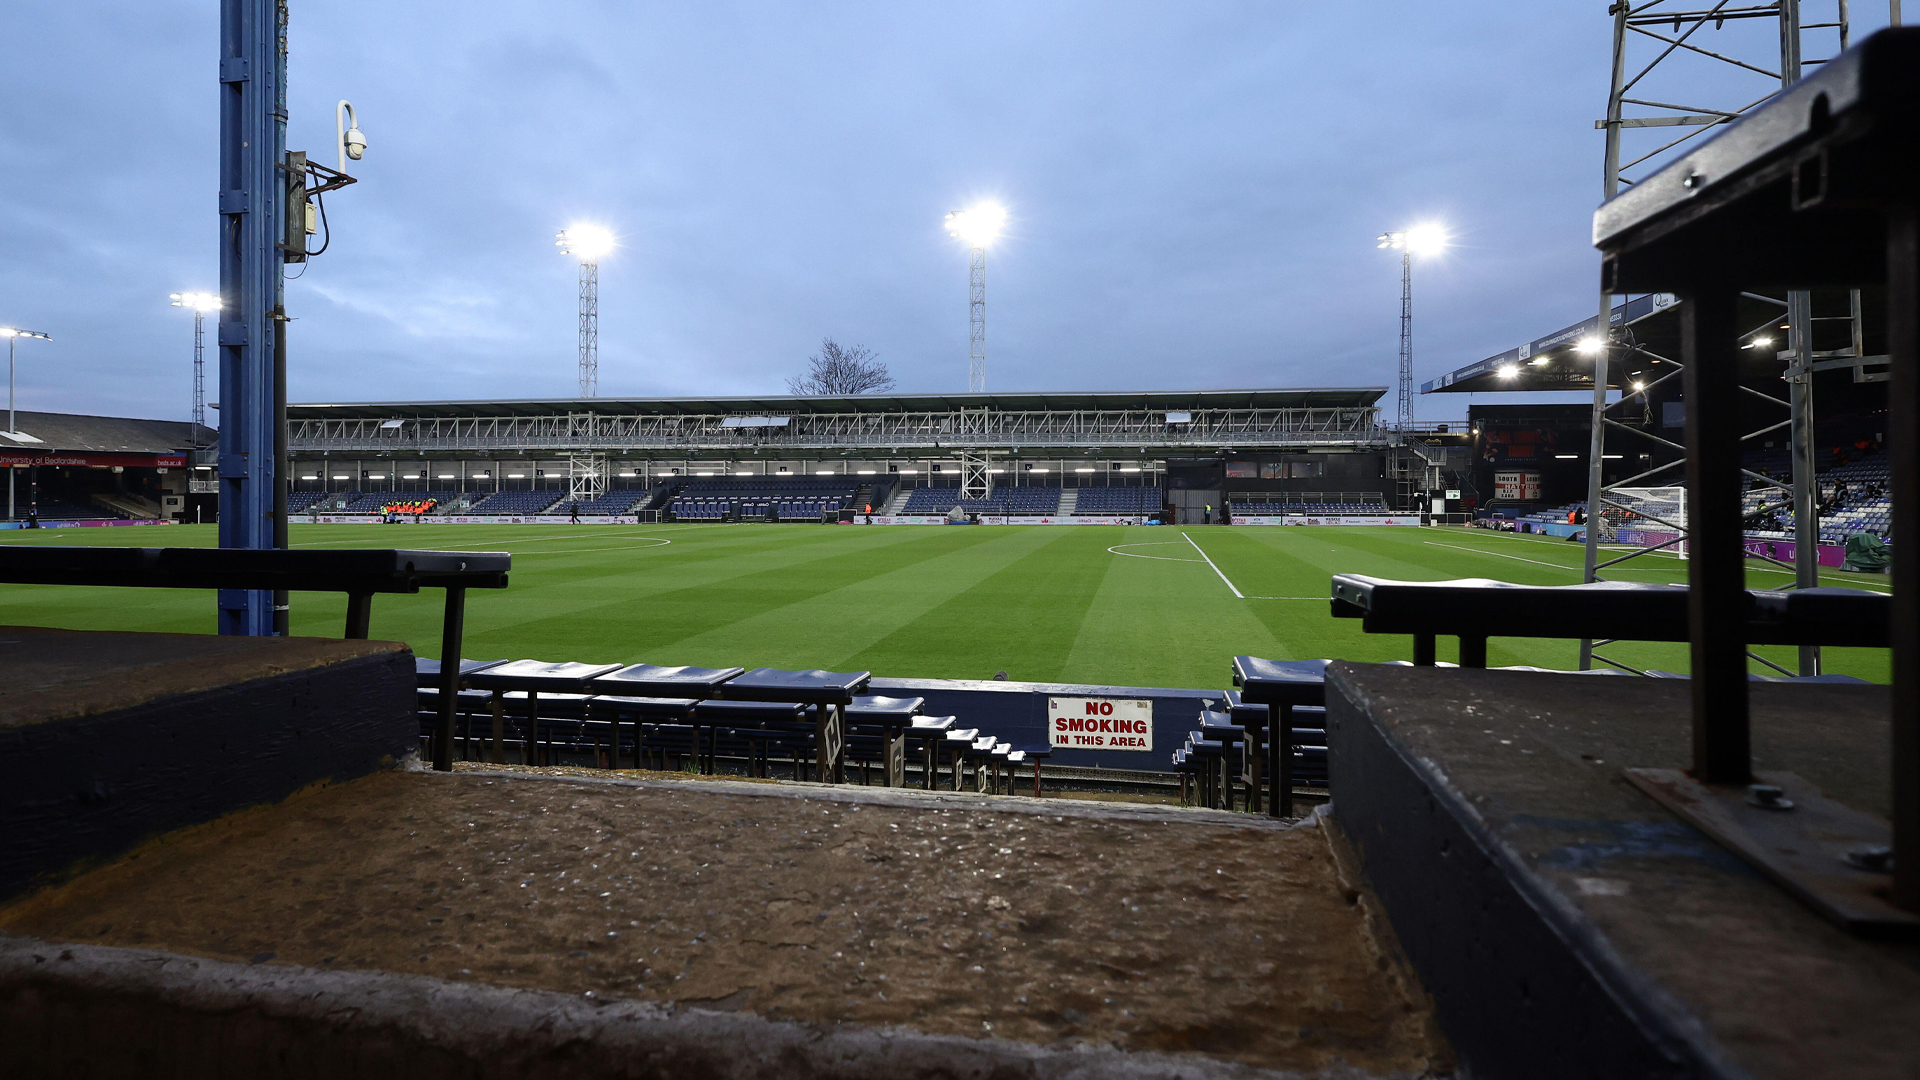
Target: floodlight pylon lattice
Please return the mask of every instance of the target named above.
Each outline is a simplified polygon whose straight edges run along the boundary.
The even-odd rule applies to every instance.
[[[1692,148],[1688,143],[1760,105],[1800,78],[1804,66],[1827,62],[1803,57],[1807,32],[1820,34],[1819,52],[1830,46],[1824,34],[1835,33],[1839,52],[1851,45],[1848,0],[1824,0],[1818,21],[1803,21],[1803,0],[1737,6],[1723,0],[1696,9],[1674,0],[1613,4],[1611,83],[1605,117],[1594,125],[1605,133],[1602,198],[1610,199]],[[1600,569],[1654,551],[1686,546],[1684,526],[1680,538],[1641,546],[1601,562],[1599,544],[1609,540],[1606,516],[1620,509],[1616,492],[1675,490],[1624,487],[1671,473],[1684,459],[1647,469],[1608,486],[1604,479],[1608,429],[1648,436],[1608,414],[1639,396],[1646,406],[1645,387],[1607,403],[1609,362],[1616,356],[1641,355],[1682,371],[1678,358],[1660,356],[1612,329],[1614,297],[1604,291],[1599,297],[1591,418],[1584,581],[1600,581]],[[1870,361],[1857,345],[1849,354],[1814,354],[1811,350],[1811,298],[1806,292],[1789,292],[1784,299],[1754,297],[1778,305],[1788,318],[1787,400],[1758,394],[1788,410],[1793,463],[1791,484],[1749,473],[1764,488],[1788,491],[1796,512],[1795,588],[1818,585],[1817,480],[1814,473],[1811,366],[1816,357],[1860,364]],[[1802,646],[1798,674],[1819,674],[1818,646]],[[1611,662],[1593,650],[1606,642],[1582,641],[1580,667]],[[1625,149],[1630,133],[1660,132],[1643,145]],[[1709,47],[1695,36],[1729,31],[1727,42]],[[1857,294],[1852,304],[1855,342],[1861,341]],[[1734,94],[1718,107],[1698,103],[1719,94]],[[1677,128],[1685,133],[1671,139],[1664,133]],[[1734,90],[1742,77],[1751,81],[1743,90]],[[1679,85],[1662,85],[1668,75]]]
[[[969,393],[981,393],[985,391],[986,368],[985,340],[986,336],[985,297],[986,250],[983,245],[970,248],[969,267]]]
[[[204,313],[196,309],[194,316],[193,363],[191,410],[192,430],[192,441],[196,450],[201,447],[206,424],[204,345]]]
[[[570,453],[567,460],[568,480],[568,502],[590,502],[601,497],[608,488],[609,461],[605,454],[595,453]]]
[[[1412,364],[1411,247],[1402,246],[1402,282],[1396,427],[1404,439],[1411,432],[1413,420],[1413,385]]]
[[[579,265],[579,315],[578,374],[581,398],[597,397],[598,355],[598,269],[596,260],[582,259]]]

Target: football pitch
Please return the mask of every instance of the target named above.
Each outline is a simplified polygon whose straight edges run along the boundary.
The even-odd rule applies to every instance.
[[[1409,637],[1362,634],[1358,622],[1329,616],[1329,578],[1340,571],[1411,580],[1481,577],[1531,584],[1574,584],[1580,580],[1581,547],[1562,540],[1456,528],[1334,527],[897,527],[719,524],[632,526],[293,525],[289,537],[294,548],[399,547],[512,552],[511,588],[469,593],[465,651],[469,657],[868,670],[880,676],[986,679],[1003,670],[1011,680],[1207,688],[1226,686],[1231,656],[1397,660],[1411,658]],[[207,633],[214,629],[213,597],[206,592],[0,585],[0,624]],[[214,545],[213,525],[0,532],[0,544]],[[420,595],[375,597],[371,636],[410,642],[421,655],[437,656],[441,593],[430,589]],[[1512,637],[1489,641],[1488,664],[1576,668],[1578,642]],[[338,637],[346,599],[334,594],[294,594],[294,633]],[[1603,651],[1632,667],[1686,672],[1685,644],[1621,643]],[[1887,650],[1827,649],[1826,670],[1887,682]],[[1685,562],[1654,554],[1613,569],[1618,581],[1685,581]],[[1828,571],[1822,583],[1887,590],[1885,577]],[[1792,580],[1783,571],[1750,562],[1750,585],[1776,589]],[[1793,649],[1768,647],[1758,653],[1791,668]],[[1455,660],[1453,639],[1441,638],[1440,659]]]

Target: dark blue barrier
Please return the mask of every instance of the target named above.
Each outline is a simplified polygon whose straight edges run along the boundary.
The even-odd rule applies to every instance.
[[[870,681],[869,694],[924,697],[926,715],[955,715],[959,724],[1015,745],[1049,745],[1048,698],[1085,698],[1147,701],[1151,702],[1151,750],[1111,750],[1053,746],[1049,764],[1082,767],[1171,773],[1171,755],[1200,724],[1201,709],[1211,702],[1217,708],[1224,698],[1224,691],[1081,684],[1062,684],[982,680],[889,679],[876,677]]]

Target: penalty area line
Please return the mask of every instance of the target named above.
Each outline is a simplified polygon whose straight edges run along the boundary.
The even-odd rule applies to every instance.
[[[1557,569],[1575,572],[1583,572],[1583,567],[1532,559],[1483,549],[1430,541],[1425,541],[1428,546],[1435,546],[1484,555],[1514,560]]]
[[[1244,595],[1219,568],[1211,559],[1188,534],[1181,532],[1183,537],[1201,556],[1233,593],[1236,598],[1246,599]]]

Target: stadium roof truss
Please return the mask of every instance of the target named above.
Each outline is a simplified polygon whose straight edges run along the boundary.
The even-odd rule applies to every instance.
[[[446,454],[530,450],[736,456],[743,452],[839,453],[849,451],[908,453],[968,450],[1071,450],[1127,453],[1381,446],[1377,401],[1385,388],[1339,390],[1218,391],[1187,394],[1104,394],[914,397],[600,400],[596,401],[391,403],[289,406],[290,448],[294,453],[333,452]]]

